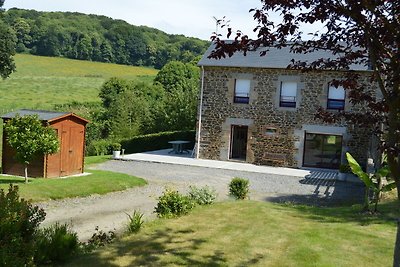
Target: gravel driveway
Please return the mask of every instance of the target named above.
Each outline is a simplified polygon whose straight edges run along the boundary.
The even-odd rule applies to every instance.
[[[364,189],[358,184],[349,183],[305,177],[297,177],[217,169],[149,162],[127,161],[119,161],[113,160],[98,165],[94,168],[98,169],[124,173],[144,178],[148,181],[148,185],[119,192],[110,193],[105,195],[95,195],[85,198],[76,198],[40,203],[38,204],[45,209],[47,215],[43,226],[47,226],[56,222],[67,223],[71,224],[73,229],[78,232],[80,239],[84,240],[90,237],[97,225],[103,231],[115,230],[120,233],[124,228],[127,221],[126,213],[131,214],[136,209],[144,213],[148,219],[155,217],[153,211],[157,201],[157,197],[161,195],[165,187],[173,188],[185,193],[190,185],[202,186],[207,185],[213,187],[217,191],[219,200],[228,199],[228,183],[234,177],[242,177],[250,180],[250,199],[262,201],[272,201],[277,202],[288,201],[324,205],[328,205],[352,201],[360,201]]]

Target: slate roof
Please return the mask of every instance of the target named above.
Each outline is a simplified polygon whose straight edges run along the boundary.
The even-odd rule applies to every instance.
[[[270,48],[265,56],[260,56],[260,51],[266,50],[264,48],[260,48],[256,51],[249,51],[246,56],[239,52],[235,53],[232,57],[228,57],[219,59],[209,59],[208,57],[214,48],[214,44],[212,44],[202,57],[198,64],[200,66],[234,67],[242,67],[265,68],[271,68],[286,69],[291,62],[292,59],[296,60],[312,62],[321,58],[332,58],[336,57],[327,51],[318,51],[306,54],[299,54],[291,53],[289,47],[281,48],[283,49]],[[364,71],[368,70],[367,66],[361,65],[351,65],[349,69],[360,71]]]
[[[2,118],[5,119],[9,119],[14,118],[18,113],[20,116],[31,115],[37,115],[40,121],[50,121],[64,117],[71,115],[72,115],[81,119],[84,121],[88,122],[87,120],[77,116],[72,113],[68,112],[56,112],[52,111],[38,110],[22,109],[20,110],[15,111],[2,115],[1,119]]]

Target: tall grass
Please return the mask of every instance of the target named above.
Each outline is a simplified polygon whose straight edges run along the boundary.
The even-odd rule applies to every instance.
[[[131,80],[146,81],[151,82],[157,73],[157,70],[144,67],[137,67],[113,64],[59,58],[45,57],[22,54],[15,55],[17,72],[13,73],[8,80],[0,80],[0,113],[3,114],[11,110],[22,108],[45,109],[52,109],[55,104],[61,104],[72,101],[85,102],[99,101],[98,94],[100,86],[111,77],[119,77]]]

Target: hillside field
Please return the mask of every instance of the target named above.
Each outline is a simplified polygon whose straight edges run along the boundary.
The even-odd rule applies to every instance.
[[[144,67],[140,67],[76,60],[61,58],[36,56],[23,54],[18,54],[14,57],[16,63],[17,71],[5,80],[0,80],[0,113],[3,114],[9,111],[22,108],[41,109],[52,109],[55,104],[61,104],[73,101],[84,102],[99,101],[98,95],[99,89],[104,82],[111,77],[119,77],[131,80],[146,81],[151,82],[154,78],[158,71],[155,69]]]

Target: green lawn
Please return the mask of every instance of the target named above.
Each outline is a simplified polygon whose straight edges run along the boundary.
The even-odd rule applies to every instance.
[[[102,155],[100,156],[89,156],[85,157],[85,165],[86,167],[90,167],[90,165],[93,165],[102,163],[107,161],[111,159],[112,157],[112,155]]]
[[[73,260],[68,266],[263,266],[391,266],[395,234],[394,215],[389,212],[379,216],[368,216],[359,214],[359,207],[323,208],[275,204],[249,201],[219,203],[210,207],[197,208],[190,214],[180,218],[168,220],[156,220],[147,224],[138,234],[125,237],[111,245],[92,253]],[[384,204],[383,210],[393,209],[395,203]]]
[[[16,54],[15,60],[17,71],[11,75],[9,79],[4,80],[0,80],[0,95],[2,96],[0,102],[0,113],[3,114],[12,109],[26,108],[43,109],[52,109],[55,104],[60,104],[73,101],[83,102],[88,101],[99,101],[98,94],[100,87],[105,81],[111,77],[119,77],[131,80],[152,81],[157,73],[157,70],[144,67],[138,67],[68,59],[62,58],[45,57],[21,54]]]
[[[83,197],[95,194],[105,194],[111,192],[124,190],[132,187],[145,185],[146,181],[140,178],[124,174],[97,170],[88,170],[86,171],[92,174],[85,176],[80,176],[65,178],[66,179],[58,178],[47,179],[41,178],[34,178],[30,179],[28,184],[24,184],[24,178],[19,177],[5,176],[0,175],[0,188],[4,189],[8,189],[10,183],[17,184],[19,187],[19,191],[21,198],[30,199],[34,202],[41,201],[45,201],[51,199],[58,199],[74,197]]]

